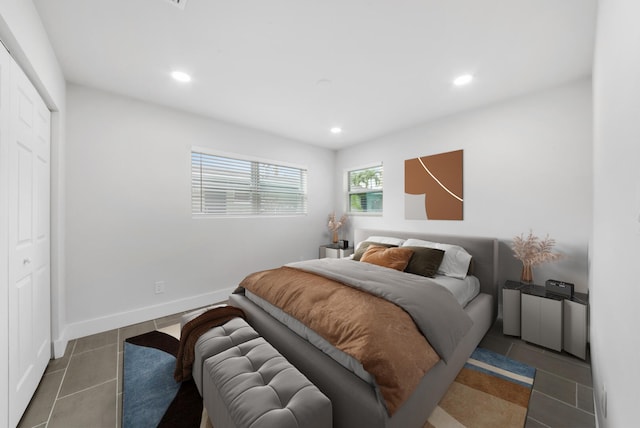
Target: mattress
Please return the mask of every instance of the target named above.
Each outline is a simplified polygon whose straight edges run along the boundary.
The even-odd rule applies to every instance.
[[[460,305],[464,307],[480,293],[480,282],[478,278],[469,274],[463,279],[459,279],[442,275],[437,275],[431,279],[447,289],[452,293]]]

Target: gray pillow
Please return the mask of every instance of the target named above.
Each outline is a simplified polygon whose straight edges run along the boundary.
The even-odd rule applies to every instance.
[[[445,251],[438,249],[425,247],[407,246],[401,248],[407,248],[413,251],[413,254],[407,266],[404,271],[410,273],[427,277],[433,277],[436,273],[444,257]]]

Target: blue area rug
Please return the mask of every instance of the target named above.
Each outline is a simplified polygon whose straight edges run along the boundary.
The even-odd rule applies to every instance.
[[[511,359],[501,354],[481,348],[476,348],[468,360],[464,367],[494,376],[523,386],[527,388],[532,388],[533,382],[535,377],[536,369],[523,363]]]
[[[124,348],[123,389],[123,408],[122,428],[138,428],[173,427],[196,428],[200,426],[202,411],[202,401],[193,380],[177,383],[173,378],[179,341],[175,337],[159,331],[155,331],[125,340]]]

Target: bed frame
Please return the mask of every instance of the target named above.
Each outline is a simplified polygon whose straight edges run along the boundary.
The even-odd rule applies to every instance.
[[[448,363],[440,361],[423,377],[415,391],[391,418],[377,400],[373,388],[275,319],[241,294],[233,294],[229,299],[230,304],[242,308],[246,313],[248,322],[269,342],[277,349],[331,400],[333,408],[333,426],[337,428],[350,428],[356,426],[406,428],[421,428],[468,358],[492,324],[497,314],[498,290],[497,276],[498,256],[498,241],[492,238],[424,234],[418,233],[364,229],[355,231],[355,242],[359,243],[369,236],[391,236],[401,238],[414,238],[463,246],[473,257],[473,273],[481,282],[481,293],[464,308],[475,323],[461,342]]]

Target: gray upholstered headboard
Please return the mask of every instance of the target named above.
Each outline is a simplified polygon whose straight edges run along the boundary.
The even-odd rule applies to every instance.
[[[395,237],[404,239],[413,238],[449,244],[458,245],[466,249],[473,256],[473,273],[480,281],[481,292],[489,294],[494,297],[494,319],[497,314],[498,296],[498,239],[470,236],[442,235],[425,233],[393,231],[372,229],[356,229],[354,236],[356,245],[370,236],[384,236]]]

